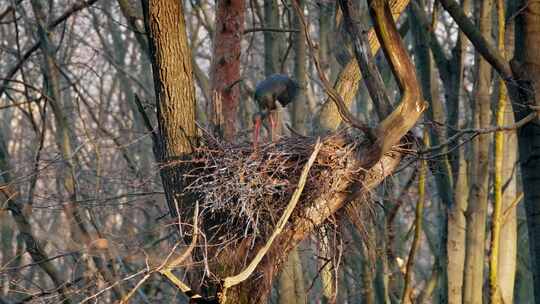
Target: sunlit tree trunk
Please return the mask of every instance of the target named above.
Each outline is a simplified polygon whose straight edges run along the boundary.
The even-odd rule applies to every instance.
[[[515,274],[516,270],[517,246],[517,228],[516,207],[512,206],[517,198],[516,175],[515,170],[517,158],[517,143],[516,132],[512,130],[507,132],[496,132],[495,137],[494,148],[493,209],[491,225],[491,236],[489,285],[490,303],[513,303]],[[497,36],[499,50],[503,56],[508,57],[513,49],[514,38],[513,29],[513,20],[510,20],[507,33],[505,27],[505,5],[503,0],[497,0]],[[514,118],[511,111],[512,105],[509,101],[504,80],[498,79],[498,103],[496,121],[497,126],[510,125],[514,123]]]
[[[483,294],[486,235],[486,223],[488,204],[489,157],[491,134],[484,134],[477,137],[473,142],[473,148],[471,186],[467,216],[466,246],[463,303],[482,303]],[[491,79],[491,67],[487,61],[480,57],[478,61],[477,79],[474,112],[474,126],[481,128],[489,127],[491,123],[490,95]],[[479,22],[480,30],[486,38],[491,37],[493,4],[491,0],[481,1]]]
[[[502,240],[499,245],[498,274],[499,278],[498,282],[503,303],[514,303],[514,291],[517,263],[517,245],[518,231],[517,208],[514,204],[518,198],[517,168],[518,164],[517,154],[518,152],[516,148],[518,144],[516,131],[504,132],[504,139],[502,159],[502,171],[501,175],[503,184],[502,201],[502,211],[500,240]],[[514,22],[510,21],[507,25],[505,33],[505,45],[507,58],[512,57],[514,42]],[[503,125],[512,125],[515,121],[511,110],[513,107],[507,95]],[[503,1],[498,0],[500,4]]]
[[[236,133],[236,129],[238,113],[239,97],[240,66],[241,44],[244,28],[245,8],[244,0],[232,0],[228,1],[216,1],[216,25],[215,34],[213,38],[213,51],[210,75],[211,79],[211,90],[213,98],[213,106],[211,110],[214,122],[223,133],[223,137],[228,140],[233,140]],[[222,117],[222,121],[217,117]]]
[[[164,165],[173,160],[186,157],[193,151],[193,147],[197,144],[197,132],[195,124],[195,90],[192,69],[192,62],[191,51],[188,44],[182,5],[178,1],[170,0],[153,0],[144,2],[145,22],[150,41],[150,50],[154,79],[159,130],[159,141],[157,149],[159,162]],[[171,215],[184,215],[183,211],[190,208],[190,203],[183,195],[183,187],[180,171],[163,166],[161,170],[162,181]]]
[[[518,197],[516,172],[518,164],[517,159],[517,135],[515,131],[506,132],[503,153],[502,180],[504,184],[504,188],[502,198],[502,212],[499,251],[498,266],[498,282],[503,303],[513,303],[517,258],[517,213],[516,206],[513,205]],[[504,125],[510,125],[515,121],[510,109],[505,111],[504,120]]]

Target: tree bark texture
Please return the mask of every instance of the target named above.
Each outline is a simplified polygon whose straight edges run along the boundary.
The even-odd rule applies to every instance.
[[[223,137],[227,140],[233,140],[236,132],[236,126],[239,98],[239,87],[237,84],[240,79],[240,68],[241,42],[244,29],[245,7],[244,0],[216,1],[216,28],[213,40],[213,55],[211,67],[211,82],[213,101],[214,120],[217,118],[218,127],[223,133]],[[223,120],[218,118],[222,116]]]
[[[177,210],[183,211],[182,202],[182,182],[180,173],[167,167],[168,163],[185,157],[193,151],[193,146],[197,144],[197,130],[195,124],[195,90],[192,71],[192,61],[191,52],[188,43],[182,5],[179,1],[171,0],[151,0],[143,5],[145,16],[145,25],[150,38],[150,50],[154,79],[154,85],[156,97],[159,135],[158,159],[160,163],[162,180],[170,212],[174,216],[178,215]]]
[[[512,205],[518,197],[517,168],[518,164],[518,152],[515,148],[518,144],[516,131],[504,132],[504,137],[502,171],[501,173],[503,186],[502,201],[502,212],[500,238],[498,266],[498,282],[503,303],[514,303],[514,293],[517,263],[517,244],[518,232],[517,207]],[[506,26],[504,39],[506,58],[512,57],[514,47],[514,22],[510,21]],[[515,121],[511,109],[514,107],[506,95],[506,105],[504,113],[504,120],[503,125],[512,125]]]
[[[467,213],[466,250],[464,280],[463,303],[482,303],[484,278],[484,258],[486,254],[486,224],[488,208],[489,166],[489,161],[491,134],[483,134],[474,139],[473,145],[471,188]],[[474,112],[474,126],[480,128],[489,127],[491,123],[490,90],[492,73],[490,64],[484,58],[479,58],[478,62],[477,81]],[[479,22],[480,30],[486,39],[490,40],[492,27],[492,17],[493,4],[491,0],[481,1]]]
[[[534,121],[527,124],[518,131],[519,155],[523,185],[525,207],[526,207],[529,244],[534,284],[535,303],[540,303],[540,126],[538,116]],[[512,68],[514,75],[518,80],[519,86],[519,104],[536,106],[540,106],[540,51],[540,30],[540,0],[520,1],[519,12],[516,21],[516,45]],[[523,107],[514,107],[516,122],[527,115],[531,111]]]

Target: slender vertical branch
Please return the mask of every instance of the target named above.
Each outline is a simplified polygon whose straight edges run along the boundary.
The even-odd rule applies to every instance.
[[[425,201],[426,175],[427,175],[427,164],[426,160],[421,160],[419,176],[418,177],[418,199],[416,207],[414,226],[415,228],[414,235],[407,262],[404,283],[404,290],[402,296],[402,303],[413,303],[412,298],[412,277],[415,257],[416,253],[419,249],[420,245],[423,220],[423,212]],[[424,129],[424,145],[429,147],[429,139],[427,129]]]
[[[500,291],[498,281],[498,265],[501,228],[502,224],[503,184],[503,164],[504,142],[505,133],[500,131],[495,133],[494,156],[494,192],[493,209],[491,227],[491,239],[490,250],[491,254],[489,258],[489,288],[490,286],[489,297],[490,303],[495,304],[501,303]],[[505,17],[504,0],[497,0],[498,48],[504,59],[505,53]],[[499,86],[498,107],[496,115],[496,125],[501,126],[504,124],[507,94],[503,80],[499,80]]]

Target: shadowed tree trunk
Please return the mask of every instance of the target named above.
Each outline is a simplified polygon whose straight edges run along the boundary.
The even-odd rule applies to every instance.
[[[330,0],[324,0],[319,2],[319,54],[319,58],[329,80],[333,82],[338,71],[339,65],[335,57],[334,50],[335,50],[334,45],[337,41],[335,35],[337,35],[336,28],[335,8],[336,8],[335,2]]]
[[[535,303],[540,303],[540,175],[540,128],[538,116],[534,121],[525,125],[518,133],[519,153],[524,193],[524,199],[526,208],[531,261],[534,283]],[[519,11],[516,21],[516,44],[512,68],[515,77],[519,79],[520,99],[515,102],[536,107],[540,106],[540,51],[540,30],[540,0],[522,0],[518,6]],[[515,110],[516,122],[530,113],[530,110],[515,106]]]
[[[306,135],[307,131],[306,124],[306,119],[309,115],[308,110],[309,110],[307,102],[307,78],[308,74],[306,68],[306,39],[302,32],[294,34],[293,48],[295,53],[294,62],[294,77],[300,87],[298,93],[298,95],[292,105],[292,125],[295,130],[302,135]],[[295,15],[293,23],[293,28],[300,28],[302,23],[298,20],[299,16]],[[303,10],[304,7],[304,1],[300,0],[299,4]]]
[[[441,261],[443,268],[448,269],[447,282],[447,292],[440,288],[439,300],[443,303],[461,304],[464,272],[466,223],[465,214],[469,193],[469,188],[467,172],[467,162],[465,158],[465,148],[461,147],[449,152],[449,158],[443,156],[441,161],[437,160],[438,166],[443,176],[437,176],[437,186],[440,190],[445,188],[445,183],[440,183],[442,177],[453,184],[452,191],[442,191],[442,199],[447,205],[448,232],[446,249],[448,258],[447,264]],[[433,31],[433,25],[429,23],[423,9],[423,5],[417,1],[413,1],[412,6],[416,22],[421,22],[424,29],[431,29],[428,36],[421,40],[429,42],[437,68],[441,77],[448,115],[445,122],[443,115],[437,115],[437,105],[433,104],[433,120],[438,123],[446,123],[451,127],[445,137],[452,137],[459,128],[460,117],[464,107],[459,105],[464,94],[463,84],[464,78],[464,62],[466,47],[468,42],[463,33],[459,30],[456,43],[451,53],[451,57],[447,58]],[[463,11],[468,13],[470,9],[470,0],[464,0],[461,4]],[[438,134],[441,140],[445,138],[442,134]],[[440,133],[431,130],[430,134]],[[432,137],[434,145],[437,139]],[[448,162],[446,166],[441,164]],[[450,166],[450,172],[448,172],[448,166]]]
[[[279,67],[280,51],[283,46],[283,41],[282,37],[283,33],[277,33],[270,31],[264,31],[264,44],[265,48],[264,57],[264,68],[265,76],[269,76],[275,73],[279,72]],[[264,26],[267,28],[279,28],[279,9],[277,0],[264,0]]]
[[[454,205],[453,192],[453,178],[450,164],[447,153],[430,162],[429,166],[434,177],[439,195],[441,199],[442,206],[440,220],[441,220],[439,254],[436,265],[440,278],[438,287],[439,295],[439,301],[443,303],[451,301],[451,297],[448,293],[448,284],[454,284],[456,283],[448,277],[452,272],[453,280],[456,276],[460,282],[463,272],[458,269],[449,269],[448,265],[449,261],[447,244],[449,237],[449,222],[448,210],[452,209]],[[438,78],[433,68],[433,61],[429,47],[432,38],[426,27],[422,26],[420,20],[422,17],[417,15],[424,13],[420,11],[425,7],[423,1],[418,0],[412,4],[410,9],[412,22],[411,26],[415,39],[414,39],[417,58],[416,65],[420,76],[424,97],[431,104],[427,111],[427,117],[432,121],[443,124],[446,120],[442,103],[439,96]],[[431,145],[436,146],[447,140],[443,128],[434,127],[429,128],[429,136]],[[434,28],[437,25],[432,23],[430,28]],[[446,152],[445,148],[440,152]]]

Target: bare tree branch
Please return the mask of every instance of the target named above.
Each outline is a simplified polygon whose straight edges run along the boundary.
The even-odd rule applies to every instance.
[[[8,87],[7,86],[9,81],[7,80],[14,77],[14,76],[23,65],[32,55],[35,51],[39,49],[41,42],[40,40],[33,45],[22,55],[17,63],[10,69],[5,77],[5,79],[0,87],[0,98]],[[50,23],[47,27],[48,31],[52,29],[69,18],[69,17],[83,9],[87,7],[91,6],[99,0],[89,0],[87,1],[82,1],[73,5],[61,15]]]
[[[501,76],[503,79],[508,80],[514,77],[509,64],[501,55],[497,48],[486,40],[482,35],[475,24],[464,14],[458,3],[453,0],[438,0],[445,9],[452,17],[458,25],[460,29],[465,33],[467,37],[475,47],[478,52],[490,63]]]

